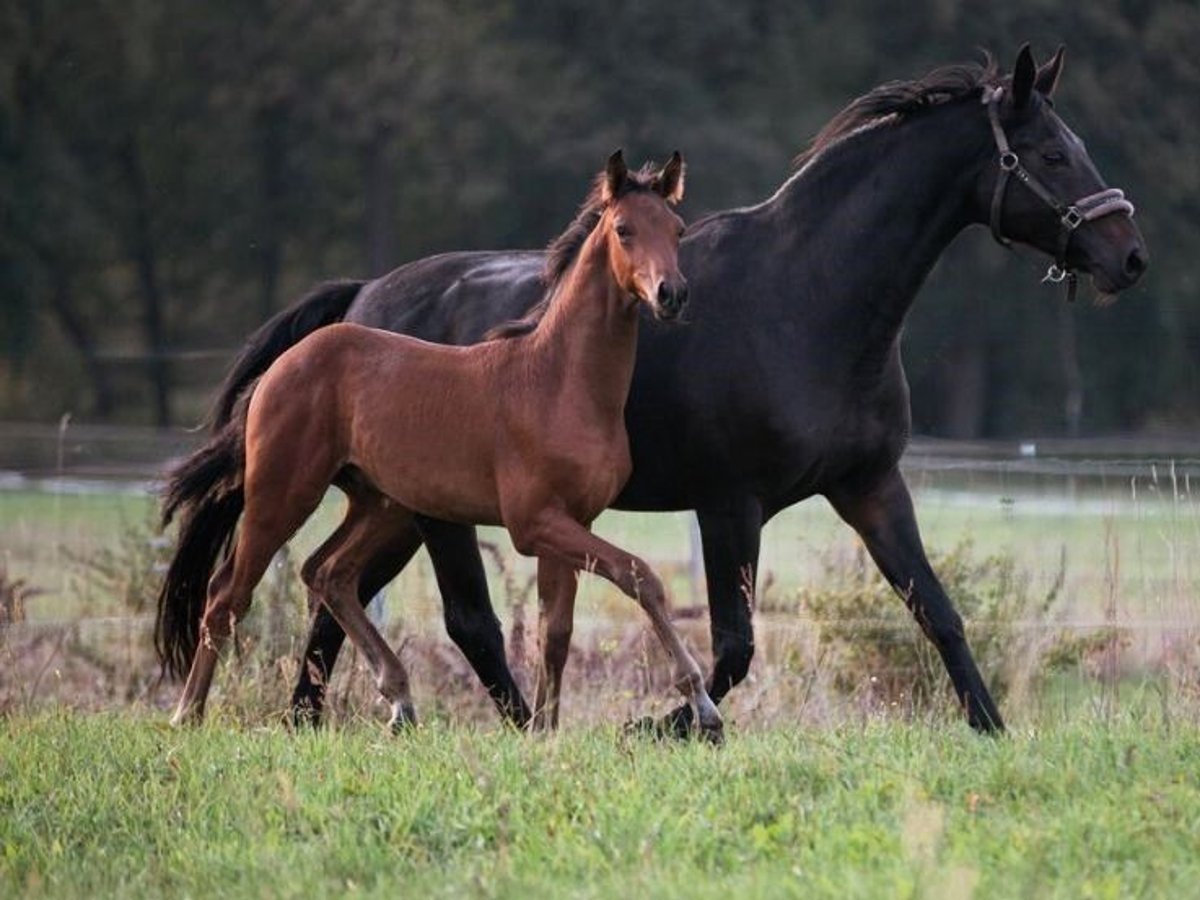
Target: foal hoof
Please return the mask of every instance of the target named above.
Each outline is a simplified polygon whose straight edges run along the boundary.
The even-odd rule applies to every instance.
[[[397,735],[409,731],[417,726],[417,720],[413,706],[409,703],[394,705],[392,718],[389,723],[389,727],[392,733]]]
[[[686,704],[673,710],[661,719],[645,717],[627,722],[623,729],[626,734],[653,738],[659,740],[687,740],[693,736],[694,710]]]

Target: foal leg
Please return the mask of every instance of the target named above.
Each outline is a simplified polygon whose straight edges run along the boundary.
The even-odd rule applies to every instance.
[[[577,573],[573,567],[549,556],[539,557],[537,574],[539,601],[539,641],[540,657],[537,679],[533,723],[534,730],[557,729],[562,675],[567,660],[573,628],[573,617],[577,583]]]
[[[253,590],[265,572],[275,554],[309,516],[319,502],[320,493],[304,498],[296,506],[261,504],[255,495],[249,494],[234,551],[221,565],[210,581],[207,602],[200,628],[200,641],[172,722],[177,725],[202,719],[206,700],[222,646],[237,622],[243,619],[251,601]]]
[[[308,573],[309,587],[326,605],[345,633],[364,655],[375,677],[378,690],[391,705],[392,713],[390,724],[394,731],[416,722],[407,671],[367,616],[359,601],[357,589],[363,569],[379,550],[381,534],[388,535],[406,519],[411,520],[411,513],[378,493],[357,489],[350,497],[350,505],[345,518],[323,548],[323,561],[316,570]]]
[[[743,496],[718,509],[697,510],[703,550],[710,617],[710,629],[714,663],[707,687],[712,700],[719,704],[726,694],[746,677],[754,652],[754,637],[752,617],[763,516],[761,504],[755,497]],[[658,732],[680,737],[688,735],[692,722],[692,708],[685,704],[668,713],[661,721],[648,723]]]
[[[530,526],[509,526],[515,545],[524,554],[558,559],[576,569],[592,569],[639,603],[649,616],[654,631],[672,659],[674,684],[695,706],[700,729],[705,736],[718,742],[721,738],[723,725],[719,712],[706,691],[700,667],[688,652],[667,614],[665,593],[662,583],[643,560],[610,544],[564,513],[543,512]]]
[[[346,634],[323,603],[310,604],[312,616],[308,640],[292,697],[292,716],[295,724],[320,725],[329,680]],[[360,605],[364,606],[407,565],[421,545],[421,536],[410,519],[396,523],[390,531],[381,526],[378,533],[379,547],[364,568],[357,588]],[[315,573],[327,557],[328,542],[305,563],[304,569]]]
[[[910,495],[899,470],[894,468],[867,491],[844,491],[827,495],[839,515],[859,533],[878,567],[912,612],[918,623],[940,654],[971,727],[982,732],[1003,732],[1004,724],[979,672],[966,641],[962,621],[928,562],[916,522]]]

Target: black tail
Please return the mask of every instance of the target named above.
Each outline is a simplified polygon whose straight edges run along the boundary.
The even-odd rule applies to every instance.
[[[244,504],[244,447],[246,410],[251,392],[247,390],[234,408],[229,420],[205,445],[169,472],[163,495],[163,526],[178,515],[180,519],[176,549],[158,595],[155,644],[164,672],[181,678],[189,669],[198,644],[200,623],[206,605],[208,583],[220,558],[228,551]]]
[[[238,399],[248,385],[256,379],[285,351],[312,332],[343,319],[356,296],[366,281],[340,280],[322,284],[290,307],[274,316],[250,336],[223,382],[209,415],[207,425],[214,434],[229,423]]]

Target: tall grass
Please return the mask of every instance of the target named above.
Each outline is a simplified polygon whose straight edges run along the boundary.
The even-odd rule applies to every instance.
[[[576,728],[543,740],[501,730],[428,725],[396,739],[360,726],[292,736],[279,728],[168,730],[158,719],[124,714],[81,717],[60,713],[7,718],[0,729],[0,896],[20,896],[533,896],[1123,897],[1189,896],[1200,882],[1195,836],[1200,819],[1200,790],[1194,771],[1200,748],[1196,731],[1164,721],[1156,708],[1134,704],[1112,721],[1082,713],[1022,730],[1006,740],[982,739],[949,722],[903,724],[875,718],[817,731],[780,727],[764,733],[733,733],[725,747],[666,745],[624,737],[610,728]]]

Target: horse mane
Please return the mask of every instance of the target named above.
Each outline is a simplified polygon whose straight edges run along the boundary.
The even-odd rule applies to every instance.
[[[807,148],[794,161],[795,168],[801,169],[834,144],[859,131],[887,121],[901,121],[919,112],[969,96],[986,86],[993,86],[1001,80],[993,54],[984,49],[982,62],[954,64],[938,67],[919,79],[886,82],[854,100],[833,117],[818,133]]]
[[[579,208],[574,218],[564,231],[548,245],[543,277],[546,288],[541,299],[520,318],[494,326],[485,333],[483,340],[505,339],[530,333],[535,329],[548,310],[557,287],[575,260],[581,248],[600,220],[607,206],[602,197],[607,173],[602,171],[596,176],[591,189]],[[632,193],[653,190],[653,180],[658,168],[647,162],[638,171],[629,171],[614,199],[618,199]]]

